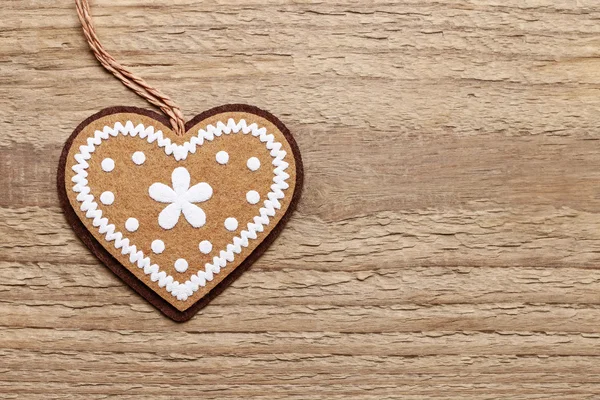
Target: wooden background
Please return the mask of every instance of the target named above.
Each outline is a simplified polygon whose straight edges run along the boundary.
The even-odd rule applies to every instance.
[[[242,102],[264,107],[280,117],[296,135],[306,165],[306,191],[288,227],[267,253],[238,281],[187,324],[168,321],[97,262],[69,229],[58,205],[55,182],[58,157],[65,139],[84,118],[109,105],[147,105],[100,68],[83,39],[72,0],[1,0],[0,27],[0,398],[139,399],[201,398],[206,399],[596,399],[600,394],[600,141],[597,125],[600,105],[600,3],[596,0],[292,1],[94,0],[92,6],[100,37],[114,56],[178,101],[188,117],[222,103]]]

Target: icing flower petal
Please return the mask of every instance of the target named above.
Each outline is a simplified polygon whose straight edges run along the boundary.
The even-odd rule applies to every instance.
[[[187,221],[195,228],[199,228],[205,225],[206,221],[206,216],[203,210],[199,207],[193,204],[188,202],[184,202],[182,206],[183,213]]]
[[[190,181],[190,175],[187,169],[183,167],[179,167],[173,170],[172,177],[172,182],[174,191],[180,196],[185,194],[185,192],[189,189]]]
[[[208,183],[202,182],[191,187],[184,195],[184,199],[191,203],[203,202],[206,201],[212,197],[213,191],[212,187]]]
[[[158,183],[154,183],[150,186],[148,191],[151,198],[156,201],[164,203],[171,203],[176,201],[177,195],[173,189],[166,185],[162,183],[156,182]]]
[[[168,230],[173,228],[177,223],[179,219],[181,212],[181,206],[177,203],[172,203],[163,209],[159,215],[158,220],[159,225],[164,229]]]

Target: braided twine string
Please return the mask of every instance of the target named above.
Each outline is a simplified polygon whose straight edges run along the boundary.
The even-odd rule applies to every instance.
[[[141,78],[137,76],[124,66],[115,60],[106,50],[101,43],[96,33],[90,11],[88,0],[75,0],[78,15],[81,22],[84,34],[89,45],[94,55],[106,70],[110,72],[126,86],[155,106],[159,108],[168,117],[173,130],[178,135],[183,135],[185,132],[185,122],[183,114],[179,106],[168,96],[157,89],[152,87]]]

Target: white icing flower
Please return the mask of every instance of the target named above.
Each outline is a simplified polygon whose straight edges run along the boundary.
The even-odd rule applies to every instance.
[[[202,182],[190,187],[190,175],[187,169],[183,167],[178,167],[172,173],[172,188],[162,183],[153,183],[149,188],[149,196],[156,201],[163,203],[171,203],[160,212],[158,219],[159,225],[164,229],[172,229],[177,223],[182,212],[189,223],[196,228],[202,227],[206,221],[206,216],[203,210],[199,207],[191,203],[197,203],[206,201],[212,197],[213,191],[211,186],[207,182]]]

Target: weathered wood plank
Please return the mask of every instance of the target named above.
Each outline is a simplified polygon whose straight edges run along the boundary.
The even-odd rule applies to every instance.
[[[600,391],[600,268],[600,150],[597,117],[600,106],[600,6],[596,0],[499,0],[324,2],[206,0],[94,0],[91,5],[101,39],[114,56],[177,100],[188,117],[222,103],[244,102],[264,107],[282,118],[298,139],[306,167],[306,189],[299,207],[283,234],[252,268],[195,318],[184,325],[167,321],[97,262],[70,231],[56,202],[55,173],[62,144],[79,122],[102,108],[115,105],[148,106],[99,67],[85,44],[71,0],[4,0],[0,20],[0,398],[134,399],[188,397],[246,399],[594,399]]]

